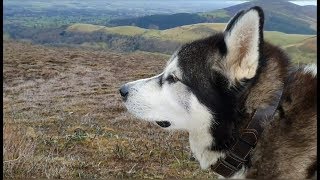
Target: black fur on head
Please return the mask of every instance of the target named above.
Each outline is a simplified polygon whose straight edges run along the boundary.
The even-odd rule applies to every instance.
[[[214,139],[214,142],[211,149],[220,151],[227,150],[232,142],[237,136],[237,132],[235,130],[238,125],[241,114],[239,108],[239,104],[238,104],[244,90],[252,83],[255,78],[245,81],[242,85],[236,86],[230,88],[228,78],[220,72],[216,71],[212,67],[217,61],[223,61],[225,56],[230,53],[226,45],[225,38],[226,33],[230,32],[241,17],[247,12],[255,9],[259,15],[259,50],[260,56],[259,61],[261,61],[261,51],[263,44],[263,24],[264,18],[262,9],[259,7],[253,7],[248,10],[239,12],[229,23],[226,28],[224,33],[218,33],[210,37],[187,44],[181,47],[180,51],[178,52],[179,62],[178,64],[183,73],[182,82],[189,87],[189,89],[198,99],[202,103],[212,112],[214,120],[211,127],[211,133]]]

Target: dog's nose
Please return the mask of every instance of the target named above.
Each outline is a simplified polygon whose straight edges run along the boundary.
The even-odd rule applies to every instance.
[[[129,90],[129,89],[127,85],[123,85],[123,87],[122,85],[119,91],[122,97],[125,98],[128,96]]]

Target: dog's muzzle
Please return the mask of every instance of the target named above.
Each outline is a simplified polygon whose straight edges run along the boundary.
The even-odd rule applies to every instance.
[[[119,92],[122,97],[123,101],[126,101],[128,97],[129,93],[129,89],[130,89],[128,85],[126,84],[122,86],[121,86],[119,90]],[[158,125],[163,128],[167,128],[172,125],[171,124],[169,121],[168,121],[155,121],[157,125]]]

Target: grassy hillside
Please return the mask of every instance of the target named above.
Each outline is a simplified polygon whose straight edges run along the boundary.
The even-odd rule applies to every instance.
[[[133,36],[135,35],[139,35],[146,38],[153,38],[162,40],[166,40],[182,42],[184,43],[190,41],[209,36],[219,31],[223,31],[226,25],[225,23],[201,23],[197,24],[187,25],[183,26],[164,30],[145,29],[137,27],[131,26],[108,27],[91,25],[92,24],[75,24],[68,27],[66,31],[75,32],[92,32],[97,31],[114,34],[125,35],[129,35]],[[306,39],[315,36],[313,35],[289,34],[280,32],[270,31],[265,31],[265,39],[277,45],[283,46],[300,42]]]
[[[293,44],[288,45],[283,47],[286,51],[292,58],[295,63],[313,63],[317,61],[317,37],[310,37],[312,38],[308,38],[300,42]]]
[[[145,29],[133,26],[125,26],[111,27],[97,26],[89,24],[73,24],[67,28],[67,31],[72,32],[84,32],[82,33],[92,32],[96,31],[103,32],[110,34],[116,34],[121,35],[136,36],[138,35],[147,38],[151,38],[163,40],[168,40],[172,41],[185,42],[204,37],[209,36],[216,32],[220,27],[220,24],[209,24],[211,25],[204,24],[190,25],[178,27],[170,29],[164,30]]]
[[[101,49],[109,49],[121,52],[125,52],[142,51],[162,53],[167,54],[171,54],[184,43],[209,36],[219,31],[223,31],[225,27],[225,23],[204,23],[188,25],[164,30],[146,29],[133,26],[128,26],[110,27],[88,24],[81,24],[77,23],[70,26],[56,28],[37,30],[30,28],[11,27],[10,33],[4,33],[6,39],[10,38],[15,39],[30,41],[41,44],[60,46],[80,46],[88,48]],[[293,49],[307,39],[316,36],[312,35],[288,34],[279,32],[269,31],[265,31],[265,40],[269,41],[274,44],[286,49],[288,48],[289,55],[292,55],[294,62],[311,62],[316,60],[316,43],[311,43],[304,49],[295,50]]]
[[[107,34],[111,34],[122,35],[130,37],[141,37],[147,40],[155,40],[172,42],[185,43],[194,40],[209,36],[224,29],[226,24],[224,23],[200,23],[198,24],[194,24],[163,30],[145,29],[137,27],[131,26],[107,27],[102,26],[98,26],[87,24],[75,24],[70,26],[65,30],[68,32],[76,32],[87,33],[102,32]],[[274,31],[265,31],[264,34],[265,40],[270,42],[283,48],[292,58],[294,62],[301,63],[305,62],[307,63],[312,62],[316,62],[317,53],[316,36],[312,35],[292,34],[288,34],[280,32]],[[88,46],[98,46],[91,43],[92,44]],[[167,46],[164,43],[163,46]],[[125,46],[127,44],[122,44]],[[166,44],[169,46],[169,43]]]
[[[165,131],[153,124],[137,120],[127,113],[121,100],[118,90],[122,84],[131,80],[152,76],[160,72],[169,57],[148,53],[119,53],[81,49],[45,47],[28,43],[21,43],[5,41],[4,46],[3,93],[4,111],[3,130],[4,137],[3,144],[3,175],[4,179],[28,178],[48,178],[52,179],[63,178],[68,179],[83,178],[87,179],[132,178],[140,179],[145,178],[179,179],[186,178],[199,179],[215,178],[213,172],[209,170],[205,171],[201,170],[198,163],[190,160],[190,152],[187,133]]]
[[[315,37],[314,35],[310,35],[294,34],[288,34],[280,32],[272,31],[266,31],[264,34],[266,40],[271,42],[272,43],[276,45],[283,46],[289,45],[291,44],[295,44],[299,42],[301,42],[309,38]]]

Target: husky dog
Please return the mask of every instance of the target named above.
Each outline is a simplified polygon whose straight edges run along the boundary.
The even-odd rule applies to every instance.
[[[255,121],[263,130],[260,137],[256,129],[251,129],[257,143],[236,168],[235,172],[228,178],[239,178],[296,179],[313,178],[316,174],[317,155],[316,151],[317,145],[316,139],[317,123],[316,103],[317,95],[317,69],[315,65],[307,65],[293,66],[284,52],[279,48],[265,41],[263,35],[264,13],[260,7],[255,6],[247,10],[241,11],[231,19],[223,32],[215,34],[210,37],[192,42],[184,45],[173,54],[162,73],[153,77],[127,83],[120,88],[120,93],[128,111],[137,117],[157,124],[164,129],[175,129],[188,131],[191,150],[195,157],[199,162],[202,169],[206,169],[217,163],[221,159],[226,158],[228,153],[233,148],[233,143],[241,138],[241,134],[249,122]],[[272,118],[253,120],[258,110],[274,106]],[[276,94],[280,89],[281,95],[277,98]],[[221,178],[229,176],[220,175]]]

